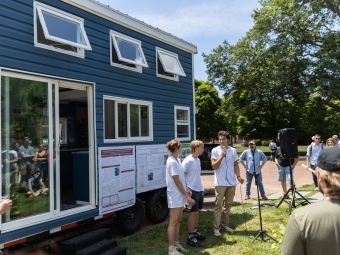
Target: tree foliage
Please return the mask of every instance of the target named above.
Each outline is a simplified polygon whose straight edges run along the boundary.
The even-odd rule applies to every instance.
[[[340,75],[340,48],[338,47],[340,40],[340,34],[338,30],[340,19],[339,1],[331,0],[260,0],[261,7],[253,12],[254,26],[234,45],[230,45],[227,41],[213,49],[211,53],[203,56],[207,66],[208,80],[225,92],[224,113],[237,110],[236,130],[239,135],[248,138],[275,138],[278,130],[285,127],[295,127],[300,137],[307,137],[311,133],[322,128],[319,124],[323,122],[328,114],[339,109]],[[323,133],[337,131],[323,128]],[[316,111],[321,113],[320,117],[315,116]],[[328,119],[333,128],[332,119]],[[231,100],[232,104],[225,104]]]
[[[217,89],[210,83],[206,81],[196,80],[195,78],[195,98],[196,106],[198,109],[198,114],[196,115],[197,127],[197,138],[201,140],[207,141],[211,141],[216,138],[218,131],[225,128],[224,124],[224,119],[223,115],[219,114],[218,110],[221,104],[221,99],[219,98]]]

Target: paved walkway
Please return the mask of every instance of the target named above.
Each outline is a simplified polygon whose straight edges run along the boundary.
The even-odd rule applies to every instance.
[[[266,195],[269,199],[276,199],[283,196],[283,192],[281,184],[277,179],[277,168],[275,163],[268,161],[264,166],[262,170],[262,178],[265,191]],[[300,187],[304,185],[313,183],[312,173],[308,170],[300,165],[305,163],[304,161],[300,161],[294,170],[294,179],[296,186],[298,192]],[[214,194],[214,179],[213,170],[209,171],[202,171],[206,174],[202,174],[201,177],[204,188],[206,194]],[[239,183],[236,188],[236,192],[234,200],[236,202],[240,202],[244,199],[245,195],[245,183],[241,185]],[[251,198],[257,198],[257,191],[255,183],[254,178],[251,187]],[[240,163],[240,169],[241,177],[246,180],[244,167]],[[204,199],[206,202],[210,202],[214,201],[214,197],[208,197]],[[287,183],[287,188],[290,188],[290,183]],[[316,196],[322,198],[321,193]],[[320,200],[318,199],[310,199],[313,201]],[[304,192],[303,196],[307,194]]]

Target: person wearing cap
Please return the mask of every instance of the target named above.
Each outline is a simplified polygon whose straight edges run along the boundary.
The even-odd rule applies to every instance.
[[[340,146],[333,147],[324,149],[319,155],[317,163],[316,174],[319,189],[325,199],[319,202],[310,204],[295,210],[290,217],[282,241],[280,251],[282,255],[314,255],[325,254],[340,255],[340,247],[339,243],[340,229],[340,223],[339,219],[340,211]]]
[[[250,199],[250,192],[251,184],[253,177],[257,178],[257,184],[259,188],[260,193],[263,200],[267,200],[268,199],[265,195],[264,187],[262,181],[262,177],[261,170],[266,162],[267,162],[267,159],[264,153],[260,150],[256,149],[256,145],[254,141],[249,141],[248,146],[249,144],[249,149],[245,150],[241,155],[239,160],[241,164],[242,164],[246,171],[246,195],[245,199]]]
[[[218,136],[219,143],[220,145],[214,148],[211,153],[211,164],[214,171],[214,179],[215,193],[214,220],[213,224],[214,234],[216,237],[221,236],[220,229],[222,229],[228,232],[234,232],[234,230],[229,227],[229,221],[230,209],[233,203],[237,182],[243,183],[244,179],[240,176],[240,172],[238,162],[238,157],[237,153],[235,149],[229,146],[229,143],[231,138],[230,134],[226,131],[219,131]]]

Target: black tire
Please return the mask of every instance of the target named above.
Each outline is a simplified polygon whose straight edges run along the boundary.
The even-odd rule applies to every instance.
[[[167,217],[169,213],[169,211],[167,203],[167,195],[166,190],[162,189],[150,194],[147,199],[145,207],[145,213],[148,220],[155,224],[163,222]]]
[[[132,207],[126,208],[117,212],[116,214],[115,225],[120,232],[125,235],[129,235],[139,230],[142,224],[144,217],[144,206],[142,200],[137,197],[136,198],[136,202]]]

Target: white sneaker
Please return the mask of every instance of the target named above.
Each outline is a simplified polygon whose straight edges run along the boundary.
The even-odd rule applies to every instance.
[[[229,227],[222,224],[221,223],[220,228],[224,229],[227,233],[228,232],[233,233],[235,231],[233,229],[229,228]]]
[[[183,252],[187,252],[188,250],[183,247],[178,241],[175,241],[175,246],[177,250],[178,251]]]
[[[314,190],[318,191],[320,189],[317,187],[316,186]]]
[[[214,229],[214,236],[219,237],[217,236],[221,236],[220,230],[215,228]]]
[[[168,253],[168,255],[184,255],[178,251],[175,246],[169,246]]]

